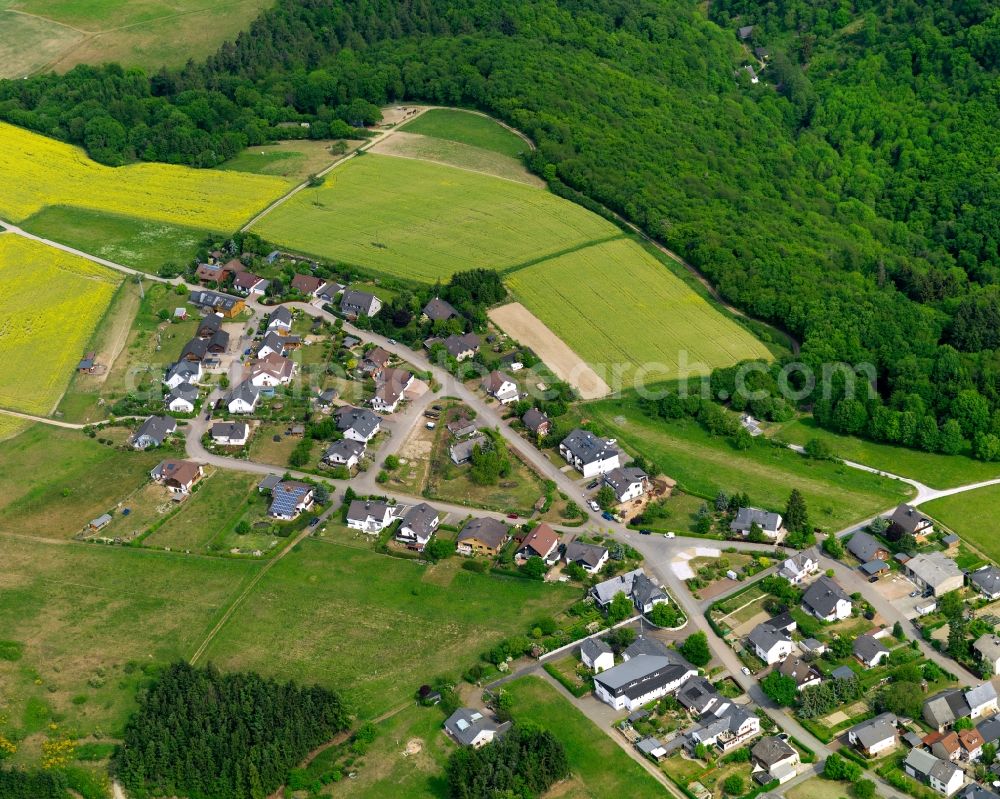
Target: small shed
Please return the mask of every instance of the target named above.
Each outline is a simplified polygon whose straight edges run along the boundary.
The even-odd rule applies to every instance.
[[[113,520],[110,514],[106,513],[92,520],[89,524],[90,529],[95,531],[100,530],[107,526]]]

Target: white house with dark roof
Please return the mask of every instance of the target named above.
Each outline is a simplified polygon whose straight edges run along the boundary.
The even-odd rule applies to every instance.
[[[271,504],[268,511],[269,516],[284,520],[292,520],[296,518],[303,512],[312,507],[314,500],[314,487],[308,484],[296,481],[283,480],[274,487],[271,492]]]
[[[576,428],[559,444],[559,452],[566,462],[571,464],[586,478],[597,476],[619,468],[621,454],[614,441],[600,438],[587,430]]]
[[[496,738],[502,736],[511,726],[511,722],[500,723],[485,715],[481,711],[470,708],[459,708],[444,722],[444,728],[447,734],[457,743],[462,746],[467,746],[477,749],[491,742]]]
[[[422,315],[431,321],[445,321],[454,318],[458,318],[460,315],[456,309],[448,302],[437,297],[433,297],[424,307],[422,311]]]
[[[601,639],[597,637],[585,639],[580,647],[581,662],[596,673],[606,671],[614,666],[614,657],[611,647]]]
[[[260,400],[261,393],[259,389],[248,381],[244,381],[230,391],[223,401],[230,413],[239,414],[249,414],[254,412]]]
[[[964,773],[958,766],[953,763],[941,760],[926,750],[914,747],[907,755],[902,765],[904,773],[917,780],[928,785],[935,791],[947,797],[951,796],[961,788],[964,782]]]
[[[764,535],[772,539],[778,539],[783,533],[783,520],[780,514],[753,507],[740,507],[730,526],[731,532],[743,536],[748,536],[753,524],[757,524],[761,529]]]
[[[785,740],[776,736],[769,736],[761,739],[751,750],[752,772],[754,779],[763,784],[777,780],[781,785],[794,778],[800,761],[800,757],[797,751]]]
[[[744,707],[736,704],[727,699],[721,699],[699,718],[699,724],[687,731],[685,735],[690,749],[696,748],[699,743],[717,747],[722,753],[726,753],[738,747],[745,746],[748,741],[760,733],[761,729],[759,717]],[[682,685],[679,694],[696,678],[692,678]]]
[[[343,433],[344,437],[367,444],[380,430],[381,418],[376,414],[368,410],[349,406],[340,406],[333,413],[336,420],[338,429]]]
[[[283,331],[287,332],[291,330],[292,324],[292,313],[284,306],[278,305],[271,313],[268,317],[266,331]]]
[[[1000,675],[1000,637],[992,633],[986,633],[976,640],[973,645],[973,649],[981,660],[989,665],[994,675]]]
[[[215,422],[210,429],[210,435],[214,443],[225,446],[241,446],[246,444],[249,437],[250,429],[249,425],[243,422]]]
[[[1000,599],[1000,568],[991,564],[969,574],[969,583],[978,591],[989,599],[992,600]]]
[[[403,516],[400,527],[395,536],[396,540],[417,551],[422,551],[436,530],[440,522],[440,515],[438,511],[427,503],[420,503],[409,508]]]
[[[807,550],[795,554],[784,561],[779,571],[779,575],[787,579],[794,585],[800,585],[811,576],[819,572],[819,563],[817,554],[812,550]]]
[[[162,445],[176,430],[177,426],[176,421],[170,416],[150,416],[140,426],[131,438],[131,446],[137,450],[143,450]]]
[[[197,361],[180,360],[172,366],[167,372],[163,382],[168,389],[172,389],[183,383],[196,384],[202,379],[203,372],[201,363]]]
[[[326,449],[322,457],[323,461],[332,466],[341,466],[351,469],[358,465],[365,452],[365,443],[352,439],[344,438],[335,441]]]
[[[921,543],[934,532],[933,521],[914,507],[908,504],[900,504],[889,516],[890,528],[898,535],[913,535],[917,542]]]
[[[355,529],[367,534],[377,534],[393,523],[395,516],[395,508],[380,500],[368,500],[354,499],[350,504],[347,515],[347,526],[351,529]]]
[[[594,676],[594,693],[598,698],[617,710],[635,710],[676,690],[688,679],[697,675],[697,670],[674,650],[665,650],[665,655],[638,655],[619,665]]]
[[[802,599],[802,608],[822,621],[832,622],[845,619],[851,615],[852,603],[845,591],[833,580],[823,575],[816,580],[805,592]]]
[[[762,622],[755,627],[748,636],[747,643],[750,649],[765,663],[769,666],[782,661],[793,651],[793,644],[789,635],[776,629],[766,622]]]
[[[468,333],[461,335],[453,335],[449,336],[442,341],[442,344],[449,355],[459,362],[465,361],[474,357],[480,346],[481,342],[480,337],[474,333]]]
[[[868,668],[874,668],[889,658],[890,650],[876,638],[869,633],[856,637],[852,647],[854,656],[864,665]]]
[[[635,569],[599,583],[591,588],[589,594],[602,609],[609,607],[615,596],[619,593],[623,593],[629,598],[640,613],[649,613],[655,605],[669,602],[667,594],[647,577],[642,569]]]
[[[577,563],[587,574],[594,574],[600,571],[607,561],[610,553],[607,548],[597,545],[574,541],[566,544],[563,557],[566,564]]]
[[[482,382],[482,388],[488,395],[494,398],[503,405],[518,401],[520,393],[516,383],[508,376],[500,371],[494,370],[485,377]]]
[[[375,316],[380,310],[382,306],[381,300],[372,293],[351,289],[345,289],[342,295],[340,307],[341,313],[348,317]]]
[[[898,743],[897,718],[891,713],[887,712],[862,722],[848,730],[848,742],[867,757],[875,757],[894,748]]]
[[[614,492],[618,503],[625,503],[642,496],[648,488],[649,482],[649,477],[643,470],[636,467],[619,467],[603,474],[603,480]]]
[[[794,680],[798,691],[820,684],[821,680],[821,674],[801,657],[789,655],[779,665],[777,670],[781,674]]]
[[[180,383],[169,392],[164,398],[164,403],[168,410],[177,413],[192,413],[195,409],[199,394],[198,388],[188,383]]]

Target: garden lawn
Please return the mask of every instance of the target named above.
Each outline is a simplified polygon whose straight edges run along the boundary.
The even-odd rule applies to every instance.
[[[122,215],[98,212],[72,207],[49,206],[26,220],[21,226],[29,232],[119,264],[156,275],[167,262],[182,268],[196,258],[199,245],[205,237],[204,231]]]
[[[0,532],[66,540],[79,532],[94,518],[112,509],[135,492],[149,480],[148,472],[166,453],[123,451],[88,438],[81,432],[37,424],[16,437],[0,442]]]
[[[632,387],[687,375],[702,375],[745,359],[772,359],[769,349],[750,332],[693,289],[636,241],[621,238],[548,259],[509,275],[506,281],[516,297],[615,389]]]
[[[806,500],[812,524],[828,531],[841,529],[851,523],[889,509],[913,495],[910,486],[832,462],[810,460],[788,449],[757,440],[747,451],[736,451],[726,439],[711,436],[691,419],[670,420],[650,419],[630,400],[608,400],[584,405],[582,412],[598,425],[602,433],[651,459],[663,473],[675,479],[682,490],[711,500],[721,489],[730,494],[746,492],[755,506],[783,511],[791,488],[798,488]]]
[[[452,141],[515,158],[529,149],[528,144],[516,134],[488,117],[471,112],[458,109],[430,109],[400,127],[405,132]]]
[[[229,601],[239,593],[260,564],[220,559],[205,559],[125,547],[47,544],[0,534],[0,627],[2,638],[15,643],[4,647],[5,656],[0,658],[0,735],[17,731],[34,732],[53,721],[83,737],[95,732],[118,738],[127,715],[134,708],[136,687],[143,678],[142,670],[191,656]]]
[[[111,168],[90,160],[81,149],[5,123],[0,123],[0,172],[7,180],[0,198],[0,218],[15,222],[22,222],[48,206],[67,206],[108,213],[132,216],[146,221],[226,233],[231,233],[291,187],[291,181],[276,177],[148,163]]]
[[[1000,538],[996,534],[996,523],[997,515],[1000,511],[1000,486],[989,486],[971,491],[935,500],[921,505],[921,510],[944,524],[995,562],[1000,562]]]
[[[1000,477],[1000,465],[976,460],[964,455],[943,455],[872,442],[856,437],[838,434],[819,427],[811,417],[784,424],[774,433],[774,438],[789,443],[804,445],[811,439],[819,439],[828,443],[835,457],[849,460],[916,480],[935,488],[948,488]]]
[[[255,224],[254,231],[280,247],[361,266],[370,271],[427,283],[448,279],[456,271],[474,268],[507,269],[621,234],[615,226],[586,210],[541,189],[438,164],[368,153],[354,158],[327,174],[323,186],[302,191]]]
[[[0,305],[0,338],[0,407],[46,416],[54,409],[74,373],[85,346],[108,307],[121,277],[112,271],[83,259],[17,236],[0,235],[0,284],[4,285]]]
[[[456,677],[478,661],[480,653],[507,636],[526,633],[537,618],[558,613],[580,597],[577,588],[520,579],[476,574],[461,568],[446,587],[422,581],[428,567],[415,562],[373,553],[370,549],[309,539],[275,564],[216,637],[205,654],[205,660],[230,669],[251,669],[285,678],[314,681],[340,690],[363,717],[372,717],[408,701],[419,686],[444,673]]]
[[[512,716],[517,721],[533,722],[550,731],[565,747],[571,771],[583,786],[569,788],[568,792],[559,792],[558,796],[576,799],[597,799],[605,797],[628,797],[632,799],[642,799],[665,796],[666,789],[631,758],[604,732],[545,681],[536,677],[523,677],[504,686],[513,696]]]

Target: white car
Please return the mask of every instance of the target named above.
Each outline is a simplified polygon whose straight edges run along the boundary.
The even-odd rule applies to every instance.
[[[748,676],[751,675],[751,670],[747,667],[743,667],[742,670],[743,674]]]
[[[436,425],[434,422],[427,422],[426,425],[426,429],[431,430],[435,429]]]
[[[675,538],[677,535],[673,532],[665,532],[664,535],[665,538]]]
[[[600,507],[598,503],[593,500],[589,500],[588,504],[591,509],[596,512],[600,511]]]

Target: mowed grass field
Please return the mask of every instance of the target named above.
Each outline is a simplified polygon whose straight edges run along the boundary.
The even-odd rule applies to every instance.
[[[293,179],[300,181],[329,166],[344,155],[331,151],[332,141],[291,140],[250,147],[219,166],[220,170],[233,171],[276,176]],[[347,146],[351,149],[362,142],[356,141],[347,141]]]
[[[631,451],[639,452],[654,462],[663,473],[676,480],[681,490],[702,497],[714,497],[721,489],[730,495],[745,491],[755,506],[782,512],[792,488],[798,488],[806,500],[812,525],[832,532],[891,508],[913,495],[911,488],[903,483],[832,462],[811,460],[783,447],[776,447],[765,441],[756,440],[748,450],[738,452],[726,439],[709,436],[694,420],[685,419],[670,421],[649,418],[628,399],[593,402],[582,407],[581,413],[599,426],[603,434],[616,438]]]
[[[434,108],[426,111],[399,127],[401,131],[451,141],[515,158],[530,149],[528,144],[519,136],[486,116],[459,109]]]
[[[96,731],[116,738],[135,702],[135,689],[144,667],[157,666],[191,655],[214,624],[222,608],[244,588],[260,564],[244,561],[198,558],[126,547],[45,544],[0,534],[0,638],[14,643],[15,659],[0,659],[0,734],[16,731],[32,733],[54,720],[83,736]]]
[[[974,546],[995,562],[1000,562],[1000,538],[996,531],[996,521],[1000,512],[1000,485],[981,488],[928,502],[921,505],[920,510],[938,520]]]
[[[430,569],[412,561],[398,559],[348,545],[306,539],[299,550],[278,561],[210,645],[204,659],[227,669],[246,669],[329,685],[342,690],[363,717],[374,716],[410,700],[418,686],[441,674],[458,675],[477,661],[480,653],[506,636],[527,631],[535,619],[560,612],[580,596],[579,590],[561,585],[476,574],[462,569],[454,558]]]
[[[668,794],[666,788],[627,755],[613,740],[542,678],[531,676],[518,679],[504,686],[513,696],[512,716],[515,721],[534,723],[550,731],[565,747],[573,779],[553,790],[553,794],[565,799],[597,799],[605,797],[629,797],[633,799],[652,799]]]
[[[244,30],[260,11],[272,5],[271,0],[227,0],[213,3],[208,0],[0,0],[0,78],[21,77],[43,68],[64,72],[79,63],[96,64],[117,61],[127,66],[140,66],[151,72],[162,66],[181,66],[190,58],[197,59],[213,52],[224,41]]]
[[[0,195],[0,218],[20,223],[48,206],[67,206],[154,222],[212,231],[231,232],[288,189],[292,181],[278,177],[214,170],[202,170],[170,165],[145,163],[116,168],[107,167],[90,160],[81,149],[5,123],[0,123],[0,173],[6,177],[5,189]]]
[[[119,274],[86,260],[10,234],[2,234],[0,238],[0,283],[3,287],[0,310],[0,406],[15,410],[42,415],[50,413],[65,390],[83,353],[83,349],[108,306],[121,279]]]
[[[90,520],[115,507],[118,502],[126,499],[148,481],[148,472],[166,453],[122,451],[85,436],[81,431],[63,429],[43,424],[36,424],[23,432],[0,443],[0,532],[63,540],[70,538],[86,526]]]
[[[427,283],[448,279],[453,272],[479,267],[505,270],[619,235],[619,229],[579,206],[540,189],[439,164],[369,153],[352,159],[328,174],[322,187],[304,190],[256,223],[253,231],[284,248],[359,265],[369,270]]]
[[[772,357],[768,349],[745,328],[723,314],[632,239],[621,238],[556,257],[510,274],[506,281],[516,297],[612,385],[615,373],[622,375],[626,388],[690,374],[703,375],[720,366],[730,365],[744,359]]]

